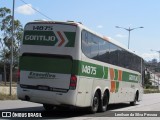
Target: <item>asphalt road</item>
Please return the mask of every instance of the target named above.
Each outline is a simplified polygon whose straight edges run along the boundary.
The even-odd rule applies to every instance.
[[[42,114],[42,116],[48,116],[52,118],[65,119],[80,119],[84,120],[93,119],[104,119],[108,118],[110,120],[124,120],[133,119],[137,120],[140,119],[149,120],[153,118],[151,117],[141,117],[140,118],[141,114],[147,113],[144,111],[152,111],[152,112],[148,114],[152,114],[152,115],[157,113],[156,111],[160,111],[160,93],[157,93],[153,94],[144,94],[143,99],[142,101],[137,103],[135,106],[131,106],[127,103],[117,104],[109,105],[108,110],[108,111],[101,113],[92,114],[88,113],[86,109],[66,109],[60,110],[62,109],[51,111],[53,112],[46,112],[42,106],[41,104],[34,103],[18,100],[12,100],[0,101],[0,111],[15,111],[28,112],[41,112]],[[123,116],[126,115],[131,114],[133,111],[133,114],[137,113],[136,117],[132,117],[128,118]],[[154,117],[154,119],[160,119],[160,117]],[[159,116],[160,114],[160,112],[158,112]],[[117,116],[119,117],[116,117]]]

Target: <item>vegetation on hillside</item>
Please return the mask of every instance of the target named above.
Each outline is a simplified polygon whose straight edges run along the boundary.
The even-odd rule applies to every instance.
[[[157,59],[152,59],[151,61],[145,62],[146,72],[144,80],[144,85],[146,89],[158,89],[158,86],[152,86],[152,84],[150,80],[148,79],[151,79],[151,74],[150,73],[156,74],[156,75],[160,77],[160,62],[157,61]]]

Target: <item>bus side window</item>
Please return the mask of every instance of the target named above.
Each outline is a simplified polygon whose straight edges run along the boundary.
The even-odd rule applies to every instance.
[[[97,60],[98,60],[98,56],[99,46],[99,41],[98,37],[94,36],[96,35],[91,34],[91,54],[90,58]]]
[[[90,58],[91,52],[91,45],[89,33],[85,31],[82,31],[82,51],[86,56]]]
[[[99,60],[106,63],[109,63],[109,53],[110,47],[109,49],[110,45],[109,42],[105,41],[100,39],[99,42]]]
[[[110,63],[114,65],[118,65],[118,47],[115,45],[111,43],[110,46]]]

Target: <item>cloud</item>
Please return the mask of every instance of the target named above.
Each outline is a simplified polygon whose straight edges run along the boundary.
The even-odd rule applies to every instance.
[[[41,19],[44,21],[49,21],[46,19]]]
[[[117,34],[116,37],[122,38],[126,38],[128,36],[121,34]]]
[[[98,25],[97,28],[103,28],[103,26],[102,25]]]
[[[151,60],[155,58],[156,59],[160,59],[158,57],[160,56],[156,53],[143,53],[142,56],[145,60]]]
[[[27,15],[31,15],[35,14],[35,10],[33,8],[32,10],[32,5],[31,4],[27,4],[25,5],[24,5],[17,7],[15,11],[21,14]]]

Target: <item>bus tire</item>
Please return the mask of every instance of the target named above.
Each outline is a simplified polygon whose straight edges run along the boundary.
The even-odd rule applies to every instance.
[[[99,106],[99,110],[97,111],[101,112],[105,112],[107,110],[108,104],[108,96],[109,96],[107,92],[104,92],[103,98],[101,100]]]
[[[49,104],[43,104],[43,106],[46,111],[50,111],[54,109],[54,106]]]
[[[138,100],[138,92],[136,92],[135,96],[134,101],[130,102],[131,107],[132,106],[136,105],[136,101]]]
[[[98,96],[98,92],[97,91],[94,95],[91,107],[90,106],[89,111],[92,113],[96,113],[98,110],[100,99],[99,94]]]

